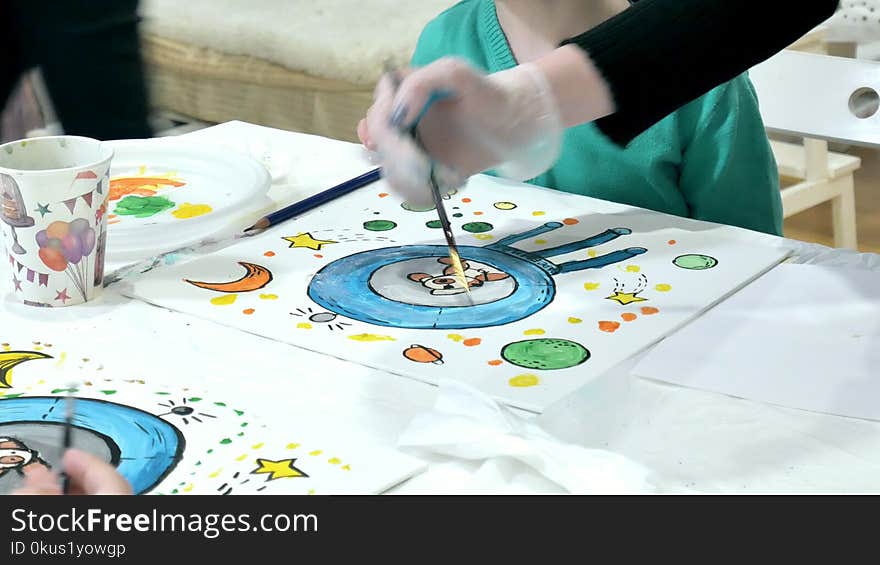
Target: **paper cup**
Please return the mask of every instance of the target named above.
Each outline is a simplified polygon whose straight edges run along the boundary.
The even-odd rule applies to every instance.
[[[3,260],[8,261],[11,273],[12,291],[27,305],[46,307],[70,306],[94,299],[102,291],[107,230],[105,204],[109,191],[109,171],[113,150],[94,139],[72,136],[56,136],[22,140],[0,145],[0,228],[3,232],[5,245]]]

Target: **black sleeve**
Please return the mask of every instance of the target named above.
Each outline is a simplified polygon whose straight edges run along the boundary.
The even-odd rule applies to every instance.
[[[838,0],[777,0],[760,2],[739,0],[641,0],[622,13],[585,33],[562,43],[576,44],[585,50],[609,84],[617,111],[595,123],[611,140],[623,145],[676,109],[777,53],[833,14],[838,4]]]

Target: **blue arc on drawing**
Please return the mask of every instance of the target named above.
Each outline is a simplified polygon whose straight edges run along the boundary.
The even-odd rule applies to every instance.
[[[440,245],[420,245],[391,247],[365,251],[339,259],[327,265],[316,274],[309,286],[308,295],[314,302],[330,311],[357,320],[380,326],[416,329],[459,329],[488,327],[507,324],[526,318],[546,307],[553,300],[556,291],[553,275],[602,267],[623,261],[646,252],[644,248],[636,247],[618,250],[593,258],[556,264],[548,258],[606,243],[632,232],[627,228],[614,228],[578,241],[539,251],[526,251],[512,247],[511,244],[563,227],[560,222],[549,222],[530,230],[511,235],[485,247],[459,246],[461,260],[485,264],[501,269],[515,281],[515,288],[508,296],[486,303],[463,306],[443,306],[412,304],[391,300],[373,290],[369,281],[377,271],[391,264],[417,259],[448,257],[448,247]]]
[[[152,414],[131,407],[95,399],[77,399],[73,423],[76,427],[93,432],[115,443],[113,451],[118,450],[118,472],[130,482],[134,494],[141,494],[154,488],[175,466],[182,456],[185,442],[182,435],[176,427]],[[46,422],[56,424],[65,424],[65,397],[21,397],[10,399],[0,400],[0,423],[35,423]]]

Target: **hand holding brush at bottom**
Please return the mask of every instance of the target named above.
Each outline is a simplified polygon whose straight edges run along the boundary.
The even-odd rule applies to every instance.
[[[68,494],[79,495],[132,495],[131,487],[124,477],[118,473],[115,467],[85,452],[75,449],[70,449],[65,452],[63,459],[63,469],[69,480],[70,489]],[[62,495],[63,491],[60,478],[57,473],[39,467],[25,473],[25,484],[12,494],[25,495]]]

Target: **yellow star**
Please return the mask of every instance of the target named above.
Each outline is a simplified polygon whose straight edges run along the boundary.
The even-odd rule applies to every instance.
[[[612,295],[605,298],[607,299],[615,301],[624,306],[629,304],[635,302],[647,301],[647,299],[639,297],[634,293],[628,293],[616,292]]]
[[[284,240],[290,242],[289,248],[298,248],[303,247],[315,250],[320,250],[323,245],[338,243],[336,241],[328,240],[319,240],[314,238],[310,233],[306,232],[307,233],[300,233],[295,236],[283,237]]]
[[[307,477],[309,476],[294,466],[295,459],[288,459],[277,461],[257,458],[256,462],[258,466],[251,474],[269,474],[267,481],[275,480],[279,478],[294,477]]]

